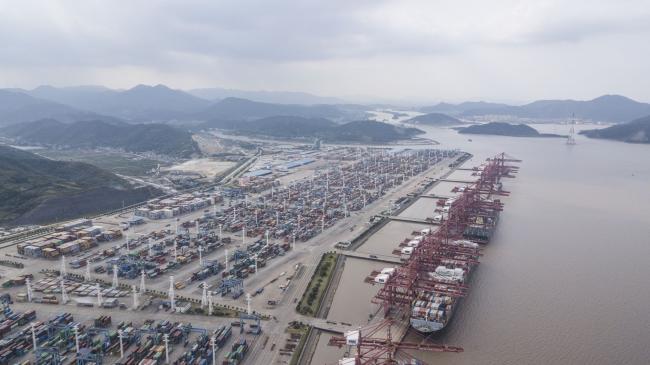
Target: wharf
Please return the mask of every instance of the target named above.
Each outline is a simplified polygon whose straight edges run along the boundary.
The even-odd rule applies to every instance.
[[[309,322],[311,326],[322,331],[341,335],[348,331],[359,330],[362,332],[362,336],[368,336],[374,339],[386,339],[389,335],[388,329],[390,328],[390,336],[393,342],[399,342],[403,340],[407,333],[410,327],[410,320],[390,320],[383,317],[380,312],[380,307],[377,312],[366,324],[362,325],[331,321],[322,321],[314,320]],[[401,310],[394,315],[395,318],[408,318],[403,315]],[[391,321],[391,326],[386,325],[386,321]]]
[[[439,223],[435,222],[425,219],[408,217],[394,216],[383,216],[391,220],[395,221],[399,221],[409,223],[417,223],[429,225],[439,225]]]
[[[477,182],[475,181],[457,180],[449,179],[441,179],[438,181],[443,182],[459,183],[466,184],[473,184]]]
[[[339,335],[344,335],[346,331],[361,330],[363,335],[368,337],[369,333],[364,334],[364,330],[374,332],[371,336],[374,338],[384,339],[388,337],[388,326],[381,328],[377,327],[382,326],[382,322],[387,321],[381,314],[377,313],[369,321],[369,322],[363,325],[340,322],[328,320],[317,319],[303,320],[315,329],[332,334]],[[390,334],[392,341],[397,342],[402,341],[410,327],[410,320],[393,320],[390,329]],[[394,317],[404,317],[400,315],[401,311]],[[375,331],[372,328],[377,328]]]
[[[390,326],[390,337],[393,342],[399,342],[403,341],[407,333],[410,328],[410,321],[408,315],[405,320],[392,320],[392,324]],[[384,339],[388,338],[389,334],[388,329],[389,325],[376,331],[372,336],[374,338]],[[370,321],[369,326],[379,326],[381,322],[386,321],[382,314],[377,315]],[[394,315],[394,318],[403,318],[404,316],[398,314]]]
[[[311,320],[313,321],[308,321],[309,325],[316,329],[321,331],[339,335],[343,335],[347,331],[353,330],[359,328],[354,326],[331,321],[319,320]]]
[[[351,251],[343,251],[339,253],[347,257],[369,260],[388,263],[401,265],[403,263],[399,257],[384,255],[376,255],[367,253],[363,253]]]
[[[442,196],[430,194],[422,194],[424,195],[420,195],[419,198],[423,198],[438,199],[442,199],[444,200],[451,199],[451,197]]]

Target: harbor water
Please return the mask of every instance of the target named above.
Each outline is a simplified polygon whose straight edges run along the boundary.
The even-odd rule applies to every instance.
[[[461,135],[450,129],[419,127],[427,131],[426,137],[439,141],[441,148],[459,148],[476,156],[465,167],[477,166],[487,157],[503,152],[523,160],[518,178],[505,180],[504,186],[513,195],[504,199],[506,206],[492,241],[485,249],[480,265],[472,277],[470,291],[445,330],[430,337],[431,341],[464,347],[465,352],[460,354],[416,353],[418,359],[437,364],[645,364],[650,363],[650,278],[650,146],[589,139],[578,136],[576,146],[566,146],[563,139]],[[357,315],[360,324],[372,309],[365,299],[368,290],[364,289],[363,276],[368,274],[367,266],[351,260],[359,279],[343,281],[339,289],[348,299],[332,306],[329,317],[335,320]],[[376,234],[358,251],[378,250],[384,254],[396,247],[395,234],[384,236]],[[430,204],[416,203],[406,212],[410,218],[433,216],[435,200],[427,199]],[[569,127],[558,125],[536,125],[542,132],[566,134]],[[400,231],[407,237],[414,227],[407,223],[391,222],[391,232]],[[446,196],[453,184],[448,183],[432,193]],[[423,336],[411,330],[406,340],[421,341]],[[460,171],[448,177],[464,181],[468,173]],[[313,359],[315,365],[323,358],[323,349],[319,349]],[[364,295],[355,295],[353,301],[348,298],[352,292]]]

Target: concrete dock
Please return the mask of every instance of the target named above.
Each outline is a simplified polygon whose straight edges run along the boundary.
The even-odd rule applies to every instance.
[[[339,254],[345,255],[343,256],[361,259],[387,263],[400,265],[403,262],[397,257],[393,256],[379,255],[375,255],[367,253],[355,252],[347,251],[343,251]]]

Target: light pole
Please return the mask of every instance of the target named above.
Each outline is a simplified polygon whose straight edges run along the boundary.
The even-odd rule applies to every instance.
[[[228,254],[228,250],[226,247],[225,252],[225,269],[227,273],[229,270]]]
[[[163,338],[165,345],[166,365],[167,364],[169,363],[169,345],[168,347],[169,340],[169,336],[168,334],[164,334]]]
[[[73,327],[75,338],[75,345],[76,351],[78,354],[80,350],[79,341],[79,329],[78,325],[76,325]]]
[[[210,316],[212,315],[213,305],[212,291],[209,291],[208,294],[208,315]]]
[[[112,288],[114,289],[118,288],[119,284],[118,279],[118,267],[117,265],[113,265],[113,273]]]
[[[212,356],[212,365],[216,365],[216,361],[215,346],[216,339],[214,335],[211,338]]]
[[[135,310],[137,309],[139,305],[138,300],[138,294],[135,285],[132,285],[133,301],[133,309]]]
[[[33,295],[31,286],[31,282],[29,278],[26,278],[26,282],[27,294],[28,302],[32,302],[32,297]]]
[[[207,287],[207,283],[204,281],[202,283],[202,289],[201,308],[203,309],[208,303]]]
[[[60,273],[62,278],[66,278],[65,277],[67,273],[66,272],[65,258],[65,255],[62,255],[61,258],[61,266]]]
[[[173,314],[175,311],[175,302],[174,283],[174,276],[170,276],[169,298],[170,300],[170,308]]]
[[[120,359],[124,357],[123,337],[123,332],[120,330],[119,329],[118,334],[120,349]]]
[[[65,281],[62,277],[61,281],[61,285],[62,301],[63,304],[67,304],[69,300],[65,286]]]
[[[242,244],[245,245],[246,243],[246,231],[245,222],[244,225],[242,227]]]
[[[34,323],[31,323],[30,325],[32,337],[33,346],[33,350],[36,351],[37,347],[37,343],[35,331]]]
[[[145,293],[146,290],[145,285],[145,273],[144,268],[141,272],[140,289],[140,293]]]

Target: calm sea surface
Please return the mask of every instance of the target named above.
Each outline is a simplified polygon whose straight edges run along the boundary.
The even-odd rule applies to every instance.
[[[440,148],[460,148],[476,156],[467,166],[477,165],[486,158],[503,151],[523,161],[518,178],[505,180],[505,188],[513,193],[505,200],[506,206],[492,241],[486,248],[480,265],[472,278],[470,291],[445,331],[432,337],[434,341],[465,347],[462,354],[417,354],[418,358],[433,364],[650,364],[650,146],[586,139],[578,135],[576,146],[567,146],[562,139],[496,137],[492,136],[460,135],[450,129],[426,128],[427,136],[440,142]],[[373,308],[357,294],[369,292],[362,281],[373,265],[351,262],[354,274],[340,290],[347,300],[336,298],[329,316],[333,319],[345,320],[355,316],[365,317]],[[412,224],[391,223],[390,235],[376,235],[360,251],[378,250],[385,254],[416,227]],[[431,206],[416,204],[408,212],[410,217],[431,216],[434,200],[430,200]],[[538,129],[551,133],[567,134],[569,128],[558,125],[537,125]],[[332,353],[321,348],[314,358],[314,365],[325,359],[330,363]],[[408,340],[419,341],[423,337],[413,332],[408,335]]]

